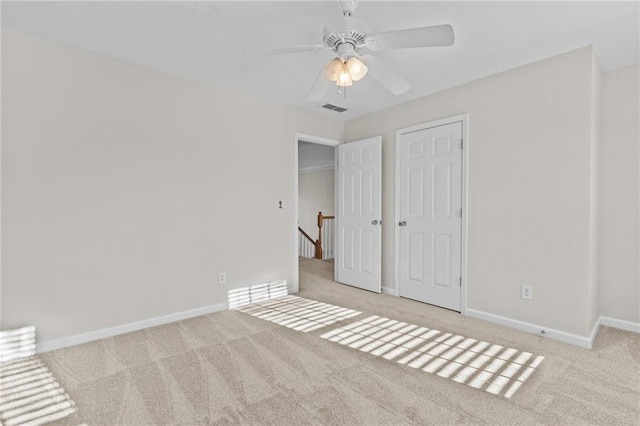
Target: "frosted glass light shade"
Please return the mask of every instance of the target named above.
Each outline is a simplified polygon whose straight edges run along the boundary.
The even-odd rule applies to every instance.
[[[355,57],[351,57],[346,63],[349,73],[353,81],[358,81],[363,78],[367,74],[368,70],[367,66],[361,61]]]
[[[345,87],[352,86],[353,84],[353,80],[350,74],[346,65],[344,65],[337,78],[336,83],[338,86]]]
[[[325,65],[324,70],[324,75],[327,80],[335,82],[338,80],[338,74],[342,71],[343,65],[342,60],[338,58],[334,58]]]

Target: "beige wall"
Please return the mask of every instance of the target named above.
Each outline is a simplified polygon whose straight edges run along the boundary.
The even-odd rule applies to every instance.
[[[299,181],[299,199],[298,203],[299,207],[299,226],[314,239],[318,237],[317,216],[319,211],[326,215],[334,215],[334,169],[315,172],[299,173],[298,177]]]
[[[584,336],[589,334],[593,325],[591,314],[593,303],[589,292],[592,230],[592,121],[593,61],[592,49],[588,47],[531,64],[346,122],[345,140],[354,140],[375,135],[383,135],[383,223],[394,224],[395,182],[395,131],[404,127],[465,113],[470,115],[470,137],[466,148],[469,160],[468,215],[469,220],[468,251],[468,308]],[[383,230],[383,286],[395,289],[394,252],[395,226],[385,226]],[[523,282],[534,287],[534,301],[520,299],[520,287]]]
[[[591,63],[591,112],[590,121],[591,131],[590,136],[591,140],[590,147],[590,167],[591,171],[589,179],[590,197],[589,214],[590,218],[589,235],[589,266],[588,291],[589,313],[589,324],[594,325],[598,323],[600,315],[599,299],[599,269],[600,255],[599,251],[600,221],[599,205],[600,187],[600,147],[601,143],[600,134],[601,110],[601,88],[602,72],[594,53]]]
[[[341,123],[16,33],[2,31],[2,290],[0,305],[3,328],[29,323],[38,325],[41,341],[225,302],[227,289],[282,278],[296,283],[294,220],[294,131],[340,140],[353,140],[375,135],[383,136],[383,221],[394,223],[396,129],[464,113],[470,113],[469,166],[469,308],[586,336],[598,314],[640,323],[639,247],[640,181],[638,65],[602,74],[602,103],[598,102],[598,68],[590,47],[567,53],[356,119]],[[383,286],[394,289],[394,226],[383,227]],[[535,298],[531,302],[520,299],[520,283],[533,285]],[[219,270],[228,273],[228,285],[216,284]],[[266,228],[252,218],[259,213],[271,224]]]
[[[2,325],[7,328],[27,323],[36,325],[42,341],[225,302],[227,289],[284,278],[297,283],[295,242],[294,167],[295,131],[338,140],[342,138],[342,123],[107,58],[106,57],[3,30],[2,45],[2,230]],[[217,284],[217,272],[226,271],[228,285]],[[284,209],[278,209],[278,200],[284,201]]]
[[[604,73],[602,83],[601,148],[601,202],[600,206],[601,222],[600,255],[601,259],[600,278],[600,310],[602,315],[633,322],[640,323],[640,280],[639,269],[640,257],[638,236],[640,211],[639,202],[639,186],[640,103],[639,88],[640,74],[638,65]]]

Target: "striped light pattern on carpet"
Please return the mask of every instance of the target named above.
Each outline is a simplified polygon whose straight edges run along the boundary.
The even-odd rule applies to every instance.
[[[378,316],[371,316],[325,333],[321,337],[330,341],[415,368],[494,394],[510,398],[531,375],[544,359],[544,356],[535,356],[530,353],[450,333],[444,333],[439,331]]]
[[[228,290],[228,305],[230,309],[234,309],[255,303],[286,296],[288,295],[287,282],[285,279],[272,282],[234,289]]]
[[[65,418],[76,411],[75,404],[53,376],[46,366],[35,354],[35,327],[29,326],[19,329],[0,332],[0,425],[10,426],[17,425],[40,425]]]
[[[334,305],[294,296],[287,296],[261,302],[237,308],[236,310],[298,331],[309,332],[361,314],[361,312]]]

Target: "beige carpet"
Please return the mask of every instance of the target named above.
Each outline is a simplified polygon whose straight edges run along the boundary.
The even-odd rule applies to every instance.
[[[241,424],[302,425],[306,424],[365,425],[436,424],[603,424],[640,424],[640,335],[604,327],[593,350],[586,350],[462,316],[453,312],[403,299],[370,293],[334,283],[330,280],[332,267],[330,262],[301,259],[301,297],[362,312],[362,314],[306,332],[237,311],[226,311],[43,354],[42,358],[75,402],[78,411],[57,424]],[[542,356],[544,360],[510,399],[485,391],[321,337],[330,331],[372,316],[378,316]]]

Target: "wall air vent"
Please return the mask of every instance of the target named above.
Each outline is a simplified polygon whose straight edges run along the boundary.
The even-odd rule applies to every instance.
[[[322,106],[324,108],[335,111],[341,113],[347,110],[347,109],[336,105],[330,104],[326,104]]]

